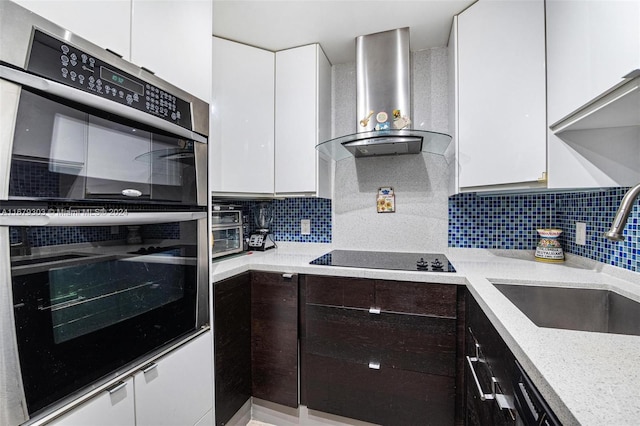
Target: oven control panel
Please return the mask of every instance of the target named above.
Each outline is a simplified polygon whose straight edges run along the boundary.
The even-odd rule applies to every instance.
[[[140,79],[118,69],[68,44],[35,29],[27,70],[39,75],[66,85],[106,98],[124,105],[153,115],[192,131],[190,103]]]

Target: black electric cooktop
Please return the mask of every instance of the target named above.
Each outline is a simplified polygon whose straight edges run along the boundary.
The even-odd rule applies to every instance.
[[[310,262],[310,264],[333,266],[366,268],[398,270],[436,272],[456,272],[453,266],[449,261],[444,254],[430,253],[412,253],[390,252],[358,251],[346,250],[334,250]]]

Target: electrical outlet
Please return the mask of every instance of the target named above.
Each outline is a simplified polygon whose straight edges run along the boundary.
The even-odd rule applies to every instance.
[[[586,245],[586,223],[580,222],[576,222],[575,225],[575,240],[577,245]]]
[[[310,235],[311,233],[311,224],[309,219],[302,219],[300,222],[301,231],[301,235]]]

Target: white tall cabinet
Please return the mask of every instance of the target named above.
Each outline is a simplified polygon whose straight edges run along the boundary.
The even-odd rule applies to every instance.
[[[186,91],[208,102],[211,94],[211,64],[212,0],[15,0],[16,3],[71,31],[93,43],[121,55],[124,59],[153,71],[157,76]]]
[[[126,59],[130,59],[131,25],[131,0],[97,0],[93,1],[79,0],[11,0],[16,3],[70,31],[102,47],[117,53]]]
[[[623,77],[633,70],[640,68],[640,1],[614,1],[602,0],[582,1],[546,0],[548,98],[548,123],[552,125],[604,92],[623,81]],[[611,123],[603,122],[596,128],[567,131],[558,135],[549,130],[549,188],[568,188],[626,186],[634,185],[640,181],[640,126],[617,126],[612,119]],[[637,102],[631,107],[640,118],[640,107]],[[613,110],[612,116],[619,115]]]
[[[178,425],[191,426],[213,426],[213,381],[212,332],[207,332],[146,366],[117,385],[101,393],[46,425],[51,426],[170,426]]]
[[[275,103],[275,193],[281,195],[309,194],[331,199],[331,160],[318,153],[315,147],[318,143],[330,139],[331,125],[331,65],[318,43],[276,52]]]
[[[458,44],[449,52],[457,52],[457,69],[453,70],[453,78],[457,78],[456,98],[458,177],[458,190],[515,189],[545,186],[544,175],[546,171],[545,44],[543,0],[520,0],[514,1],[480,0],[457,17],[457,33],[452,31],[452,42]]]
[[[274,194],[274,96],[275,60],[274,53],[217,37],[213,37],[213,79],[209,149],[210,190],[218,196],[248,195],[269,196]]]
[[[136,412],[136,426],[151,426],[196,425],[203,417],[213,419],[211,413],[213,406],[213,350],[212,331],[202,335],[140,371],[134,375],[135,402]]]
[[[129,377],[116,387],[110,389],[101,393],[84,404],[68,412],[62,416],[47,424],[47,426],[84,426],[88,425],[97,426],[135,426],[135,405],[133,383],[133,378]]]
[[[164,79],[207,102],[210,102],[212,76],[211,72],[212,50],[212,0],[132,0],[131,41],[131,62],[150,69],[159,77]]]

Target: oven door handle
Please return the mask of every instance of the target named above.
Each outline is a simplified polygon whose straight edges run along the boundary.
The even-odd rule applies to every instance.
[[[0,78],[53,95],[94,108],[121,116],[153,127],[187,139],[202,143],[208,143],[206,138],[192,131],[139,110],[118,103],[84,91],[67,86],[57,82],[33,75],[26,72],[0,65]]]
[[[203,219],[207,217],[207,212],[134,212],[130,213],[125,209],[116,209],[90,208],[81,210],[46,210],[41,213],[36,209],[28,214],[0,214],[0,226],[98,226],[137,225],[187,221]]]

